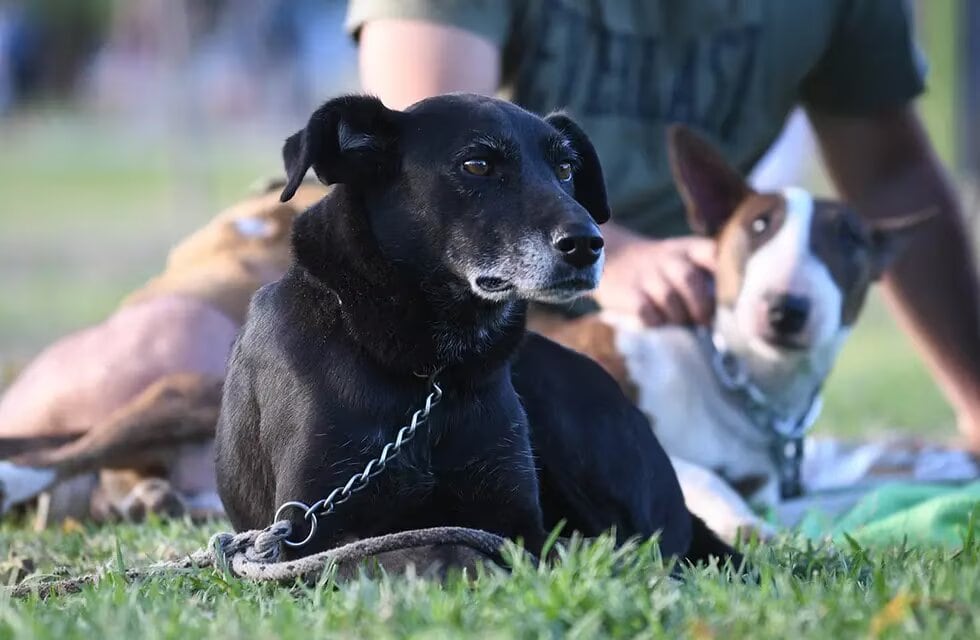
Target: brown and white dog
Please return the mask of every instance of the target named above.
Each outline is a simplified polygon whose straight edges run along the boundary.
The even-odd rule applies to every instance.
[[[861,309],[870,285],[881,276],[907,233],[929,217],[928,213],[867,222],[845,204],[814,198],[801,188],[788,188],[776,193],[757,193],[703,138],[678,125],[668,133],[672,170],[694,231],[717,240],[716,313],[711,328],[699,330],[678,326],[645,328],[633,317],[607,312],[564,323],[540,321],[535,328],[565,345],[590,355],[615,376],[653,423],[656,434],[675,464],[689,507],[723,537],[733,538],[743,526],[766,535],[771,530],[747,506],[745,499],[773,504],[781,497],[798,494],[802,436],[819,413],[820,389]]]

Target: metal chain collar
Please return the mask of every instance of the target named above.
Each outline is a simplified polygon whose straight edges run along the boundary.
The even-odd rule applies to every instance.
[[[819,388],[814,394],[805,412],[798,416],[786,416],[774,410],[766,394],[753,383],[739,359],[730,351],[721,335],[699,327],[698,334],[710,353],[712,367],[721,386],[739,398],[752,424],[758,428],[770,443],[770,455],[778,470],[780,494],[783,499],[798,497],[803,493],[802,480],[803,441],[805,435],[815,424],[822,410],[823,403]]]
[[[403,446],[414,438],[418,428],[427,422],[432,408],[440,402],[443,393],[441,388],[435,380],[438,370],[429,377],[430,391],[424,402],[424,406],[413,413],[409,424],[399,429],[394,440],[384,446],[379,456],[369,461],[361,471],[354,474],[345,484],[334,489],[328,496],[309,505],[299,501],[289,501],[282,504],[275,513],[273,522],[280,522],[282,513],[292,508],[303,511],[303,518],[310,521],[310,529],[308,534],[302,541],[294,542],[287,539],[282,541],[288,546],[295,548],[303,547],[310,542],[315,534],[318,524],[318,517],[327,516],[334,512],[336,506],[348,501],[353,495],[367,487],[372,479],[384,472],[388,462],[398,456]]]

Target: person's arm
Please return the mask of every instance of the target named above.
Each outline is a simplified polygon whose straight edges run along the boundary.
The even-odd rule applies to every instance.
[[[940,213],[916,234],[885,277],[886,295],[933,371],[957,413],[960,429],[974,450],[980,450],[980,290],[978,272],[956,195],[934,152],[921,123],[911,106],[868,116],[829,115],[813,108],[808,110],[831,175],[840,193],[867,217],[885,217],[910,213],[936,207]]]
[[[360,75],[363,89],[377,96],[391,108],[403,108],[426,97],[450,92],[495,93],[500,82],[500,46],[469,30],[425,20],[398,18],[385,18],[365,21],[358,31]],[[649,325],[709,322],[713,311],[710,270],[713,259],[713,242],[700,238],[683,238],[665,241],[644,239],[610,222],[601,228],[606,241],[607,265],[596,297],[603,307],[637,315]]]
[[[451,26],[413,19],[391,18],[370,21],[362,26],[359,36],[359,70],[363,91],[378,96],[389,108],[402,109],[424,98],[445,93],[464,92],[493,95],[500,84],[500,49],[496,44],[472,32]]]

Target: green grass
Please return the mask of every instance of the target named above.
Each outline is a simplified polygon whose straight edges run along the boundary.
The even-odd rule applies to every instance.
[[[314,587],[246,583],[212,570],[129,585],[115,573],[97,587],[87,587],[79,594],[46,600],[0,601],[0,638],[66,639],[75,638],[318,638],[322,637],[529,638],[569,637],[818,638],[881,637],[956,638],[980,637],[980,540],[968,532],[962,550],[895,548],[874,549],[816,547],[788,538],[767,547],[751,546],[746,550],[759,575],[759,584],[745,583],[715,568],[690,569],[684,581],[672,580],[651,543],[614,550],[608,538],[575,546],[555,566],[536,568],[519,562],[511,575],[489,570],[467,579],[456,575],[443,585],[409,577],[362,578],[339,586],[328,576]],[[115,570],[182,555],[206,543],[208,532],[220,529],[225,522],[203,528],[180,522],[93,528],[36,535],[10,525],[0,525],[0,557],[31,558],[43,573],[68,564],[72,573],[108,566]]]

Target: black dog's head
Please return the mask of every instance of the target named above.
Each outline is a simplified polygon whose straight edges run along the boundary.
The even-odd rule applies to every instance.
[[[364,203],[371,230],[385,258],[404,269],[454,279],[480,299],[492,301],[523,300],[558,302],[569,300],[597,286],[603,260],[603,242],[598,226],[610,217],[600,165],[591,143],[579,127],[563,113],[542,119],[506,101],[474,95],[455,94],[426,99],[403,111],[390,110],[374,97],[350,96],[329,101],[314,113],[306,127],[288,139],[283,150],[289,181],[282,194],[283,201],[290,199],[310,167],[325,184],[342,183]]]

